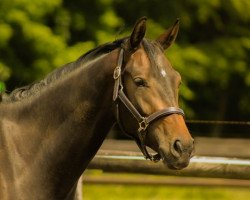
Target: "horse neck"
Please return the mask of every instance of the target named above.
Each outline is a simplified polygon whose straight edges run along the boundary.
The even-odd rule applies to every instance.
[[[114,121],[112,110],[112,98],[113,84],[112,73],[116,64],[117,52],[115,51],[89,64],[88,66],[80,67],[70,74],[70,76],[49,87],[37,97],[23,101],[24,106],[19,106],[19,112],[16,118],[21,126],[16,125],[16,129],[22,137],[16,139],[12,137],[12,143],[18,145],[18,157],[23,161],[19,163],[26,163],[14,170],[16,175],[22,174],[26,171],[30,172],[23,176],[22,185],[30,184],[29,181],[34,180],[34,175],[38,176],[36,180],[40,178],[40,182],[52,183],[45,186],[48,191],[52,190],[57,194],[64,194],[71,189],[99,148],[107,134]],[[41,176],[41,174],[46,174],[46,176]],[[26,169],[29,165],[29,170]]]

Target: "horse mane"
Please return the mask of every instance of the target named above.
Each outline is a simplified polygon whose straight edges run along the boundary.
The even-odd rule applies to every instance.
[[[75,61],[64,65],[61,67],[56,69],[50,73],[43,79],[37,82],[16,89],[9,94],[0,94],[0,102],[16,102],[31,96],[37,93],[52,83],[53,83],[65,76],[67,74],[73,71],[84,64],[104,54],[108,53],[117,48],[120,47],[124,39],[120,39],[113,42],[104,44],[97,47],[91,50],[84,54]]]

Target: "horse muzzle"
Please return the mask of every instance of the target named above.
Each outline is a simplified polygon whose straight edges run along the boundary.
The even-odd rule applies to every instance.
[[[160,146],[158,151],[163,161],[163,162],[168,168],[178,170],[182,169],[188,166],[188,165],[193,154],[194,146],[194,140],[192,139],[187,143],[185,143],[180,140],[176,140],[166,146]]]

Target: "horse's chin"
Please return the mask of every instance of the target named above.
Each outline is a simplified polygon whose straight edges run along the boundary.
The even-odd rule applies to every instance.
[[[177,158],[170,154],[172,153],[165,151],[161,149],[159,149],[159,153],[161,156],[161,158],[165,166],[167,166],[169,169],[174,170],[180,170],[187,167],[189,164],[190,158],[185,156]]]

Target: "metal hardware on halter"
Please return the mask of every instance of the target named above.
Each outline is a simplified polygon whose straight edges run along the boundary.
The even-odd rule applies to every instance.
[[[145,142],[147,131],[148,126],[155,121],[163,117],[165,117],[174,114],[178,114],[183,116],[185,115],[183,110],[179,108],[175,107],[169,107],[165,109],[156,112],[146,117],[142,116],[132,103],[127,97],[125,93],[123,92],[122,75],[121,73],[122,69],[123,62],[124,50],[125,49],[121,48],[118,59],[118,62],[116,67],[113,73],[113,76],[115,83],[114,82],[113,100],[116,104],[116,115],[117,121],[122,131],[129,135],[124,129],[119,116],[120,115],[119,110],[119,103],[122,103],[133,116],[137,121],[139,127],[137,131],[138,138],[135,138],[137,144],[140,149],[144,155],[145,158],[155,162],[159,161],[161,158],[159,154],[153,155],[149,154],[146,147]]]
[[[139,122],[139,125],[138,132],[142,132],[146,131],[147,128],[149,124],[146,122],[146,118],[143,117],[143,120]]]
[[[118,59],[118,63],[113,73],[113,77],[115,81],[113,95],[113,100],[115,103],[118,97],[118,95],[119,89],[123,90],[123,86],[121,82],[121,69],[123,61],[123,57],[124,51],[125,50],[121,49],[119,55]]]
[[[121,68],[120,67],[116,67],[113,74],[113,77],[115,80],[118,79],[121,74]]]

